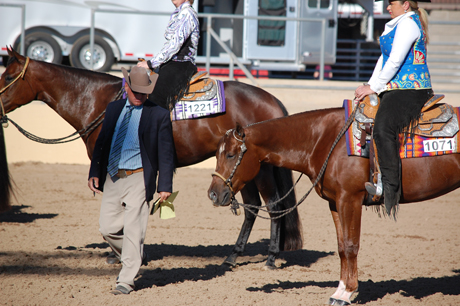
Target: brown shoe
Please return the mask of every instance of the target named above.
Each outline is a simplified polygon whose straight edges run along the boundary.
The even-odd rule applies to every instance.
[[[112,294],[117,295],[125,294],[129,294],[132,290],[130,290],[124,286],[121,285],[117,285],[115,289],[111,291]]]
[[[116,253],[111,252],[111,254],[110,252],[106,259],[106,263],[109,264],[119,264],[120,262],[120,260],[118,258],[115,254]]]

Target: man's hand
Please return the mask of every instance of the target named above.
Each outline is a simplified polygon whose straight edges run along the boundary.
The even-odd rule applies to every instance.
[[[102,192],[96,188],[100,187],[99,186],[99,179],[96,177],[91,177],[88,181],[88,187],[95,193],[101,194],[100,193]]]
[[[171,194],[170,192],[159,192],[160,199],[160,203],[166,200]]]

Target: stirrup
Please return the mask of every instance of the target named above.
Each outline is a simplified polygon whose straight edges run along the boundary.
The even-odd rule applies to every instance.
[[[369,194],[380,197],[383,193],[383,188],[381,178],[381,173],[378,173],[377,178],[377,183],[374,184],[369,182],[366,182],[365,185],[366,190]]]

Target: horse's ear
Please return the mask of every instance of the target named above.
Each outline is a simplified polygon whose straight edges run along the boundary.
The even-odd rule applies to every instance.
[[[20,55],[17,51],[14,50],[12,46],[7,47],[7,51],[10,57],[13,57],[19,60],[25,59],[24,58],[24,57]]]
[[[10,46],[6,46],[7,52],[9,56],[12,56],[12,47]]]
[[[238,135],[243,138],[245,136],[244,131],[244,129],[242,125],[238,122],[237,123],[236,128],[235,130]]]

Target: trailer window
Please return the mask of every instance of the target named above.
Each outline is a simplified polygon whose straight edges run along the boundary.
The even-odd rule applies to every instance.
[[[257,41],[258,45],[273,46],[282,46],[285,44],[285,40],[286,22],[284,21],[262,20],[258,20],[258,32]],[[286,0],[259,0],[258,16],[273,16],[286,17]]]
[[[312,8],[323,9],[328,9],[330,5],[330,0],[308,0],[308,7]]]

